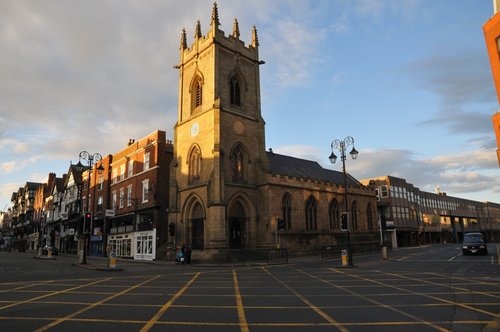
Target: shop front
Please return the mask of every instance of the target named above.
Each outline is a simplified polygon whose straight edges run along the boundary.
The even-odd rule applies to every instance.
[[[123,234],[109,235],[108,242],[109,253],[115,252],[116,257],[129,258],[140,260],[154,260],[156,255],[156,229],[148,231],[134,232]]]

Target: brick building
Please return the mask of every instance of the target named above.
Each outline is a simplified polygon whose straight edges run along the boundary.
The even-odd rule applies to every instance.
[[[129,257],[139,259],[152,260],[165,253],[166,248],[157,253],[157,249],[166,244],[168,219],[167,219],[169,172],[173,151],[173,144],[165,139],[165,131],[157,130],[140,140],[129,140],[127,147],[111,156],[103,158],[102,164],[105,171],[90,180],[98,185],[91,185],[91,190],[96,191],[93,201],[96,205],[90,208],[94,213],[96,223],[92,234],[97,238],[99,231],[104,230],[104,243],[109,243],[109,249],[121,257]],[[107,216],[106,211],[113,211]]]

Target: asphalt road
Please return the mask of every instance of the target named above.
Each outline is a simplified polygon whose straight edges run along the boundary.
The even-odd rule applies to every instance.
[[[55,260],[33,259],[33,253],[0,253],[0,331],[198,331],[469,331],[500,331],[500,267],[494,245],[490,244],[490,254],[486,256],[462,256],[459,244],[439,245],[389,251],[389,260],[383,261],[379,255],[354,256],[355,267],[343,268],[338,260],[321,260],[317,257],[292,258],[287,265],[262,266],[176,265],[170,262],[141,263],[119,260],[118,265],[123,271],[105,271],[106,259],[89,257],[87,266],[79,266],[74,256],[58,256]]]

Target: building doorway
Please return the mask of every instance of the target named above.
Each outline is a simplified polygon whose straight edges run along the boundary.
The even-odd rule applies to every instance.
[[[245,247],[245,240],[246,236],[245,231],[245,211],[241,203],[242,202],[237,202],[231,206],[228,216],[229,222],[229,245],[230,249],[240,249]]]
[[[203,209],[200,203],[196,203],[192,211],[191,220],[191,248],[198,250],[204,250],[204,224]]]
[[[230,226],[230,248],[233,249],[240,249],[242,245],[241,236],[241,227],[240,220],[236,219],[232,219]]]

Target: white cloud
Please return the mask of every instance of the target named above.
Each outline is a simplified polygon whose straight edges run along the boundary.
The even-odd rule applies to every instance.
[[[496,173],[498,167],[495,154],[488,150],[479,150],[470,153],[445,155],[428,159],[421,158],[410,151],[389,149],[373,150],[363,149],[356,160],[346,159],[346,168],[348,173],[359,179],[388,175],[402,178],[422,190],[433,192],[436,186],[440,186],[442,190],[452,196],[462,197],[462,195],[483,191],[488,188],[493,191],[499,193],[500,179]],[[273,149],[277,153],[294,156],[299,158],[318,161],[325,168],[342,171],[342,166],[331,166],[325,159],[317,156],[322,156],[321,151],[316,147],[300,145],[279,146]],[[492,171],[492,175],[488,175],[488,171]]]
[[[172,66],[178,63],[179,36],[183,27],[187,28],[188,44],[192,43],[196,20],[201,19],[203,35],[209,28],[212,3],[203,0],[175,1],[151,0],[145,4],[135,1],[82,1],[69,3],[65,0],[42,1],[17,0],[0,2],[0,42],[2,49],[0,60],[0,175],[9,174],[0,179],[0,183],[12,182],[11,177],[15,171],[21,182],[13,186],[15,190],[27,180],[30,166],[49,167],[46,161],[54,159],[63,160],[63,169],[83,150],[105,154],[122,150],[129,138],[140,138],[157,129],[166,130],[171,137],[177,115],[178,73]],[[344,52],[335,48],[335,34],[345,38],[363,23],[363,29],[373,29],[371,37],[375,38],[385,29],[383,17],[388,13],[389,22],[409,22],[426,8],[418,1],[363,0],[358,2],[326,1],[271,1],[251,0],[240,2],[222,0],[218,2],[221,27],[227,34],[231,32],[234,17],[238,18],[242,38],[247,44],[251,39],[251,25],[256,24],[261,45],[259,52],[266,65],[261,67],[262,92],[268,98],[281,98],[277,90],[300,89],[323,75],[317,86],[323,93],[320,98],[333,93],[331,88],[347,83],[356,84],[354,68],[337,68],[333,52]],[[417,87],[440,97],[441,113],[421,122],[445,125],[450,133],[474,133],[471,142],[478,148],[474,154],[426,158],[412,154],[409,150],[363,151],[358,160],[347,165],[355,177],[382,173],[403,177],[416,184],[445,184],[448,179],[459,190],[472,190],[474,175],[490,168],[496,163],[485,148],[494,146],[492,138],[486,139],[485,126],[491,130],[488,116],[482,111],[493,92],[487,67],[479,61],[484,54],[458,52],[450,55],[430,56],[407,67],[405,73]],[[275,147],[275,152],[324,162],[323,152],[314,147],[297,145],[285,147]],[[474,178],[490,188],[499,181],[488,175]],[[324,103],[331,106],[341,101],[325,99]],[[286,132],[287,123],[280,123],[281,128]],[[10,198],[10,189],[1,195]],[[463,182],[459,182],[460,174],[466,175]]]
[[[16,162],[3,162],[1,163],[0,164],[0,169],[5,173],[9,173],[13,171],[16,167],[17,166]]]

